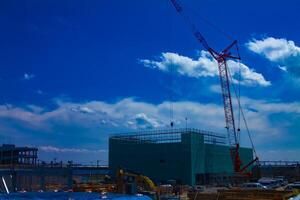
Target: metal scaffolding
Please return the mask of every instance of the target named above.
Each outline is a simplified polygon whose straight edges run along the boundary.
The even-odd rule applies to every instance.
[[[16,147],[15,145],[9,144],[2,144],[4,145],[0,146],[0,164],[3,165],[14,165],[18,164],[36,165],[37,159],[37,153],[38,149],[37,148],[25,147]]]
[[[146,130],[134,132],[130,132],[118,134],[115,134],[111,135],[110,139],[115,140],[139,143],[158,143],[156,144],[163,143],[180,143],[182,138],[183,133],[184,134],[188,134],[195,133],[200,134],[204,136],[204,142],[210,144],[226,145],[226,136],[216,133],[192,128],[188,128],[174,129],[170,128],[172,129],[164,129]]]

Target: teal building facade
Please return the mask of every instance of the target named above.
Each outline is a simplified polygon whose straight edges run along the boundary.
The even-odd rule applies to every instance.
[[[151,131],[140,133],[133,133],[109,137],[109,167],[113,177],[119,168],[143,174],[149,177],[157,183],[162,183],[172,179],[182,184],[193,185],[205,183],[207,178],[213,176],[229,176],[233,174],[233,166],[230,154],[229,146],[226,145],[226,137],[209,132],[195,129],[169,129],[171,130]],[[245,164],[253,160],[253,153],[251,148],[240,148],[241,161]]]

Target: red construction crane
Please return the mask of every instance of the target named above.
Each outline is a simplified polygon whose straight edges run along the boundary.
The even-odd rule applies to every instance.
[[[227,65],[227,59],[239,60],[241,59],[238,50],[238,46],[236,40],[232,42],[229,46],[222,51],[218,52],[211,48],[201,33],[197,29],[195,25],[191,23],[184,10],[180,4],[175,0],[170,0],[173,5],[178,13],[183,16],[183,17],[190,27],[194,36],[211,55],[218,63],[219,75],[221,85],[224,108],[226,127],[229,141],[231,158],[232,158],[235,173],[240,173],[240,174],[244,173],[246,169],[259,159],[257,156],[254,160],[247,164],[242,167],[242,163],[239,152],[240,145],[239,144],[239,129],[236,129],[235,124],[232,102],[230,87],[230,83],[229,78],[230,76]],[[230,51],[236,46],[237,55],[232,55]]]

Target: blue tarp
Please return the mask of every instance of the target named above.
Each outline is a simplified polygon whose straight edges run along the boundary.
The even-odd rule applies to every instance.
[[[6,199],[17,200],[27,200],[31,199],[36,200],[151,200],[151,198],[147,196],[143,195],[127,195],[109,194],[101,195],[103,194],[96,193],[68,192],[27,192],[25,193],[14,193],[6,195],[1,195],[0,198],[2,200]]]

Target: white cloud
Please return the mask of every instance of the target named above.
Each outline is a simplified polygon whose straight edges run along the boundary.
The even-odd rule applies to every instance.
[[[221,94],[222,94],[221,87],[220,85],[211,85],[209,88],[210,91],[214,93]]]
[[[162,122],[158,121],[156,118],[152,118],[148,117],[145,113],[139,113],[135,115],[134,116],[131,120],[130,119],[127,123],[130,125],[128,126],[132,126],[137,129],[152,129],[161,127]]]
[[[31,105],[24,107],[18,107],[10,105],[0,105],[0,132],[9,135],[19,142],[35,140],[37,146],[40,146],[44,152],[62,152],[66,153],[75,152],[89,152],[88,148],[101,149],[106,149],[108,133],[113,133],[136,130],[137,129],[164,128],[169,127],[170,120],[169,115],[170,103],[167,101],[156,104],[138,101],[132,98],[126,98],[114,103],[109,103],[101,101],[90,101],[81,103],[60,101],[57,108],[51,110],[37,106]],[[299,119],[300,109],[300,102],[287,103],[278,101],[271,102],[263,100],[256,100],[244,97],[243,96],[242,101],[248,123],[254,137],[255,144],[263,146],[266,142],[279,141],[283,138],[288,138],[289,130],[285,127],[295,123],[295,119]],[[224,111],[222,105],[210,103],[203,103],[188,101],[180,101],[178,102],[173,102],[174,114],[175,128],[185,127],[185,117],[188,117],[188,126],[190,127],[213,131],[221,133],[225,133]],[[290,114],[293,118],[282,117],[278,123],[271,120],[273,115],[278,115],[280,114]],[[75,149],[66,147],[62,148],[55,147],[65,145],[65,141],[71,146],[78,145],[79,141],[81,148]],[[90,140],[95,142],[96,146],[90,146]],[[246,138],[245,132],[242,137]]]
[[[169,111],[170,103],[166,101],[159,104],[153,104],[145,102],[141,102],[137,101],[132,98],[127,98],[115,103],[108,103],[100,101],[92,101],[84,103],[63,102],[55,109],[48,111],[37,106],[30,105],[25,108],[4,105],[0,106],[0,118],[7,118],[16,119],[40,130],[50,128],[58,124],[70,125],[75,124],[86,127],[94,127],[100,125],[114,127],[125,130],[132,129],[162,128],[169,126]],[[188,101],[182,101],[178,102],[173,102],[175,121],[175,126],[179,127],[185,125],[185,117],[188,117],[190,126],[206,129],[224,132],[224,113],[222,105],[206,103],[206,104]],[[292,103],[275,102],[270,102],[262,100],[255,100],[244,97],[241,100],[246,110],[246,114],[249,119],[249,124],[252,124],[252,129],[263,132],[267,129],[272,128],[272,126],[268,127],[268,116],[275,113],[293,113],[300,114],[300,103],[296,102]]]
[[[33,74],[24,73],[23,78],[23,80],[29,80],[34,78],[36,76]]]
[[[287,67],[285,66],[278,66],[279,69],[285,72],[287,72]]]
[[[169,72],[174,71],[181,75],[197,78],[204,77],[215,77],[219,75],[218,70],[218,64],[207,51],[201,51],[200,56],[197,60],[184,56],[174,53],[167,52],[162,54],[159,61],[150,60],[148,59],[143,59],[139,61],[145,66],[158,69],[165,72]],[[268,86],[272,84],[264,78],[263,75],[256,72],[244,64],[231,60],[229,60],[228,63],[229,68],[232,75],[234,77],[238,75],[239,69],[241,69],[241,84],[250,86],[255,85]],[[237,79],[233,79],[234,82],[237,82]]]
[[[294,41],[289,40],[282,38],[278,39],[278,38],[269,37],[261,40],[252,39],[254,40],[248,42],[246,45],[250,50],[258,54],[263,56],[270,61],[274,62],[280,65],[279,68],[280,69],[285,72],[288,72],[296,77],[300,78],[300,47],[296,46]]]
[[[96,150],[86,149],[82,148],[84,149],[76,148],[62,148],[51,146],[40,146],[37,148],[41,151],[48,152],[65,153],[100,153],[107,152],[107,150]]]
[[[91,108],[84,106],[80,106],[76,107],[72,107],[71,110],[75,112],[88,113],[94,113],[94,109],[93,111]]]
[[[55,160],[58,162],[63,161],[63,162],[72,161],[77,164],[79,163],[82,164],[95,164],[106,165],[109,163],[107,162],[108,156],[108,150],[106,149],[99,149],[77,148],[63,148],[55,146],[47,145],[43,146],[38,146],[39,152],[38,150],[38,155],[40,160],[47,161],[49,162]]]
[[[24,108],[27,109],[31,112],[36,113],[42,113],[44,110],[42,107],[34,105],[28,105]]]
[[[280,61],[289,57],[291,57],[300,56],[300,47],[296,46],[294,42],[293,41],[281,38],[279,39],[271,37],[269,37],[261,40],[252,39],[254,40],[248,42],[246,45],[250,50],[256,53],[264,56],[271,61]]]

